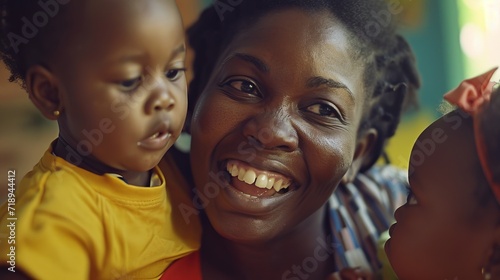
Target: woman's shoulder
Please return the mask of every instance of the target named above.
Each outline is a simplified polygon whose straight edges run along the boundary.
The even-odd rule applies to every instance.
[[[378,166],[375,166],[370,169],[364,173],[359,174],[360,177],[366,176],[373,180],[376,183],[383,186],[388,185],[392,185],[388,187],[390,187],[394,184],[403,186],[406,188],[408,184],[407,170],[391,165],[382,165]]]
[[[408,184],[406,173],[403,169],[389,165],[376,166],[365,172],[358,174],[353,182],[346,184],[341,184],[331,197],[330,202],[330,207],[335,208],[339,207],[347,209],[352,216],[357,216],[357,212],[367,212],[373,221],[377,220],[382,225],[380,229],[382,231],[392,223],[394,211],[406,201]]]
[[[345,206],[349,208],[355,206],[356,209],[360,207],[378,211],[391,216],[395,210],[405,202],[407,195],[408,183],[407,174],[403,169],[390,165],[384,165],[382,166],[375,166],[365,172],[358,174],[353,182],[345,184],[340,184],[338,188],[332,196],[333,203],[329,202],[333,208],[336,204]]]
[[[358,174],[354,181],[346,184],[340,184],[338,188],[329,199],[329,215],[331,222],[332,232],[342,250],[336,255],[338,269],[357,267],[376,273],[380,270],[381,264],[377,257],[377,243],[381,233],[387,230],[393,222],[393,214],[396,208],[405,203],[407,182],[404,170],[389,165],[372,167],[369,171]],[[354,253],[357,257],[352,259]]]
[[[329,203],[331,209],[345,209],[344,216],[352,218],[366,213],[369,223],[380,224],[379,232],[386,230],[392,224],[394,211],[406,202],[408,183],[406,173],[403,169],[388,165],[372,167],[369,171],[358,174],[353,182],[345,184],[340,184],[338,188],[331,197]]]
[[[408,179],[406,170],[390,165],[373,166],[371,169],[358,175],[354,183],[355,185],[359,185],[367,194],[368,190],[372,189],[380,194],[384,194],[386,201],[383,201],[390,212],[394,211],[406,201],[408,190]]]

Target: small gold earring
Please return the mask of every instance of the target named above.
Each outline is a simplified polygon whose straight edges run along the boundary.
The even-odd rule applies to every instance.
[[[60,113],[60,111],[59,110],[55,110],[54,109],[53,114],[55,117],[59,117]]]

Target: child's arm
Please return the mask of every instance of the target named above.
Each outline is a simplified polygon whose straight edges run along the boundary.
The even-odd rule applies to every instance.
[[[84,229],[76,225],[79,221],[73,221],[68,218],[71,216],[66,216],[50,211],[45,210],[36,212],[32,217],[20,215],[17,221],[15,251],[15,273],[9,271],[5,268],[7,278],[0,277],[0,279],[89,279],[90,267],[88,239]],[[6,254],[2,248],[2,256],[0,256],[3,265],[6,261]],[[20,278],[14,278],[14,276],[20,276]],[[18,274],[19,270],[23,272]]]
[[[22,181],[17,190],[15,207],[16,221],[8,220],[7,205],[0,205],[0,234],[13,237],[8,246],[0,246],[0,261],[2,266],[8,265],[17,271],[6,276],[13,278],[19,269],[31,278],[38,279],[88,279],[90,271],[90,256],[94,237],[90,231],[99,225],[98,218],[89,211],[84,211],[93,200],[76,192],[75,184],[80,183],[71,176],[59,176],[40,172],[27,179]],[[15,231],[10,231],[13,226]]]

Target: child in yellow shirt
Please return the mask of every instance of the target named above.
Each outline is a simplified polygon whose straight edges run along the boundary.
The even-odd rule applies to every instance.
[[[57,121],[60,135],[50,146],[37,165],[18,184],[12,183],[10,199],[0,209],[0,232],[4,237],[0,243],[1,278],[19,276],[37,279],[112,279],[121,278],[158,279],[171,262],[199,248],[199,226],[195,220],[188,225],[175,216],[175,203],[188,197],[175,197],[169,189],[177,187],[170,184],[166,187],[166,181],[157,164],[178,137],[183,126],[187,109],[184,32],[180,15],[174,0],[10,0],[2,2],[2,25],[0,38],[2,59],[11,71],[11,81],[20,81],[28,93],[29,98],[46,118]]]

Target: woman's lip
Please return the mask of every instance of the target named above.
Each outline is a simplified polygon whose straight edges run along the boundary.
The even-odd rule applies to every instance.
[[[152,136],[137,143],[138,146],[149,150],[160,150],[165,148],[169,141],[172,136],[172,134],[167,132],[159,132],[158,136],[155,134]]]
[[[252,184],[248,184],[237,179],[237,178],[233,177],[230,182],[230,185],[245,194],[255,197],[269,197],[275,194],[277,192],[273,189],[259,188]]]

